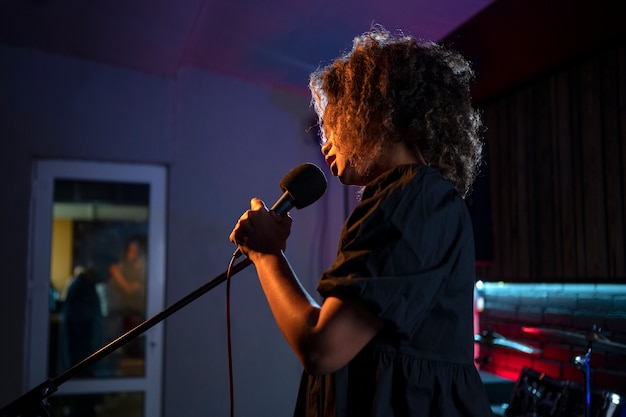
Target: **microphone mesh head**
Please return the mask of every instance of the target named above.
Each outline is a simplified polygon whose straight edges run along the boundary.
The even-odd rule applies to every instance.
[[[319,199],[325,192],[327,185],[327,181],[325,176],[319,167],[311,163],[304,163],[294,168],[286,174],[280,182],[280,187],[283,192],[288,192],[293,200],[295,208],[300,209],[306,207]]]

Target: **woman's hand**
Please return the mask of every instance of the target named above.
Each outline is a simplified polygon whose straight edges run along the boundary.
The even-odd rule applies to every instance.
[[[251,209],[246,211],[240,218],[230,235],[229,240],[237,245],[240,250],[252,260],[259,254],[275,254],[285,250],[286,246],[286,241],[290,233],[292,220],[289,214],[282,215],[269,211],[262,200],[254,197],[251,201]]]
[[[254,262],[260,282],[275,319],[283,334],[307,371],[315,375],[333,372],[344,366],[373,338],[383,325],[381,320],[357,300],[329,296],[320,307],[300,283],[285,256],[283,252],[292,222],[289,216],[283,216],[270,212],[261,200],[254,198],[251,202],[251,208],[242,215],[230,236],[230,241],[237,244],[240,250]]]

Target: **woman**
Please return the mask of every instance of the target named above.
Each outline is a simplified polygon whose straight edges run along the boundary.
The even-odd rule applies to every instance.
[[[268,211],[261,199],[251,199],[251,209],[242,216],[229,237],[253,262],[277,324],[304,367],[294,416],[344,416],[492,416],[483,385],[473,363],[473,321],[474,253],[471,223],[463,198],[469,192],[481,157],[480,118],[472,106],[468,87],[473,75],[469,64],[459,55],[439,45],[400,35],[394,36],[381,27],[376,27],[354,40],[352,50],[311,75],[310,87],[322,134],[322,151],[332,174],[344,184],[363,186],[360,202],[344,225],[335,262],[323,275],[317,288],[324,300],[320,306],[304,291],[283,252],[290,230],[291,218]]]

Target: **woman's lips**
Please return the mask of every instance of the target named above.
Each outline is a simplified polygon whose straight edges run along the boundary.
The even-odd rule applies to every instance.
[[[325,159],[326,162],[329,167],[330,171],[331,172],[333,176],[337,176],[337,167],[335,161],[336,158],[333,156],[327,156]]]

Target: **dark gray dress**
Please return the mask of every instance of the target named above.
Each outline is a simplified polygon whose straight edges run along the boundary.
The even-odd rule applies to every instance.
[[[318,289],[322,296],[356,297],[368,305],[385,323],[384,328],[347,366],[332,374],[316,377],[303,372],[294,417],[376,417],[389,416],[486,417],[492,415],[484,386],[474,365],[473,326],[474,258],[473,232],[467,207],[450,182],[442,178],[438,171],[421,165],[406,165],[394,169],[365,187],[361,201],[344,225],[335,262],[322,276]]]

